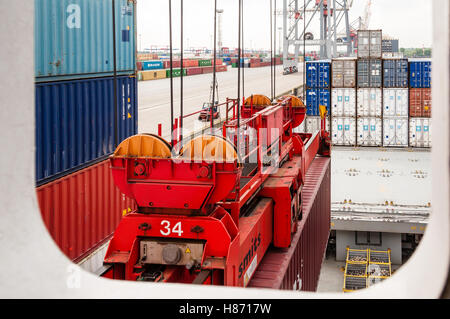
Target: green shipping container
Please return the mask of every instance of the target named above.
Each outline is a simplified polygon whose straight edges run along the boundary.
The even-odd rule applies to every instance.
[[[172,72],[173,77],[179,77],[181,74],[181,69],[173,69]],[[170,76],[170,69],[167,69],[166,72],[166,77],[169,78]],[[183,69],[183,76],[186,76],[187,74],[186,69]]]
[[[237,63],[232,63],[232,68],[236,68],[237,67]]]
[[[211,60],[199,60],[198,62],[199,64],[197,65],[202,66],[212,66],[212,64]]]

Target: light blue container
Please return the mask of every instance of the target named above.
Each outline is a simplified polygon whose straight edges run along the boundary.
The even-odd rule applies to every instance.
[[[163,61],[143,61],[142,64],[142,69],[145,70],[151,70],[164,69],[164,66]]]
[[[320,116],[319,106],[321,105],[325,105],[329,115],[330,113],[330,90],[328,89],[307,89],[306,92],[306,99],[307,115],[314,116]]]
[[[37,82],[58,80],[83,77],[108,76],[113,74],[114,67],[113,0],[35,0],[35,74]],[[126,0],[114,0],[115,12],[116,69],[119,74],[127,74],[134,73],[136,69],[135,46],[135,4]]]

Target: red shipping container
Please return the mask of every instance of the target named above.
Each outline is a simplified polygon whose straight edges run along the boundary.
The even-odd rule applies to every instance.
[[[190,67],[192,68],[187,68],[186,71],[188,73],[185,73],[189,76],[191,75],[202,74],[202,68],[200,67]]]
[[[311,164],[306,175],[306,181],[302,191],[303,213],[302,219],[298,224],[298,231],[294,234],[290,248],[283,249],[271,247],[263,258],[250,282],[248,287],[290,290],[316,291],[322,263],[324,259],[330,231],[331,205],[330,178],[330,158],[317,156]]]
[[[260,62],[253,62],[255,63],[250,63],[250,68],[254,68],[262,66],[260,64]]]
[[[50,234],[63,253],[73,261],[79,261],[107,240],[115,230],[124,214],[136,209],[135,201],[122,194],[113,182],[109,159],[37,188],[37,196],[43,220]]]
[[[188,67],[198,67],[198,60],[186,59],[184,59],[183,62],[183,66],[187,68]]]
[[[255,64],[261,62],[259,58],[250,58],[250,61],[248,62],[252,63],[250,64],[255,63]]]
[[[205,67],[202,67],[202,72],[203,74],[208,73],[212,73],[213,71],[213,66],[209,66]]]
[[[142,69],[142,62],[137,62],[137,70],[141,71]]]
[[[179,60],[173,60],[172,63],[173,61],[172,66],[173,64],[172,68],[180,68],[181,64],[181,61]],[[170,67],[170,60],[165,60],[164,62],[163,60],[164,67],[165,69],[169,69]]]
[[[410,108],[409,112],[411,117],[431,117],[431,88],[411,88],[409,91],[409,102]]]
[[[222,65],[223,64],[223,60],[221,59],[216,58],[216,67],[218,65]]]
[[[226,65],[222,65],[218,66],[216,64],[216,72],[222,72],[227,71],[227,67]]]

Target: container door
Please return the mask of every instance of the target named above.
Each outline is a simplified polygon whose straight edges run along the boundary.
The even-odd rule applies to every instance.
[[[401,146],[408,146],[408,119],[406,118],[397,119],[396,128],[396,145]]]
[[[353,118],[344,118],[344,144],[350,146],[354,146],[355,144],[355,119]]]
[[[331,109],[332,116],[339,116],[339,117],[344,115],[344,95],[343,97],[344,90],[342,89],[333,89],[332,92],[332,111]]]
[[[407,117],[408,115],[408,103],[409,99],[408,94],[408,89],[397,89],[396,100],[396,110],[395,115],[399,117]]]
[[[430,122],[432,122],[428,119],[424,119],[422,120],[423,122],[423,146],[425,147],[429,147],[431,146],[430,131]]]
[[[384,120],[383,118],[384,126],[383,146],[390,146],[395,144],[395,119],[391,118],[385,118]]]
[[[356,114],[356,109],[355,90],[353,89],[343,89],[343,112],[344,116],[350,117],[354,117]]]
[[[395,101],[396,103],[395,96],[395,91],[392,89],[383,88],[383,116],[385,117],[390,116],[394,116],[395,114]]]
[[[343,129],[342,119],[340,118],[335,118],[333,119],[332,120],[332,141],[334,145],[343,145],[342,141]]]
[[[422,113],[424,117],[431,117],[431,102],[432,104],[431,97],[431,89],[429,88],[423,88],[422,90],[421,88],[422,94],[422,101],[423,109]]]
[[[370,115],[369,114],[369,104],[368,106],[369,101],[368,96],[369,98],[369,89],[358,89],[357,94],[357,113],[358,117],[362,117]]]
[[[333,60],[332,65],[332,86],[336,88],[345,86],[344,85],[344,61]]]

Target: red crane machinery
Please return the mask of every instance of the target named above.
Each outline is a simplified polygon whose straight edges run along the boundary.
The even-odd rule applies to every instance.
[[[309,166],[316,155],[330,156],[330,140],[323,121],[320,132],[313,134],[294,133],[293,129],[303,123],[306,109],[301,100],[294,96],[285,96],[272,103],[269,98],[262,95],[254,95],[244,100],[238,111],[238,101],[227,99],[226,108],[227,119],[222,126],[222,135],[205,135],[177,140],[171,145],[158,135],[138,134],[123,141],[110,158],[112,174],[116,184],[122,192],[136,201],[138,209],[124,216],[111,239],[104,260],[104,265],[110,267],[103,276],[114,279],[238,286],[246,286],[270,245],[277,247],[289,247],[292,236],[296,231],[297,221],[302,218],[301,192]],[[326,112],[322,109],[323,120]],[[227,117],[232,110],[233,116]]]

